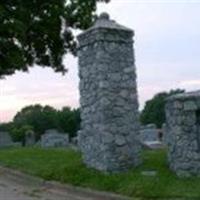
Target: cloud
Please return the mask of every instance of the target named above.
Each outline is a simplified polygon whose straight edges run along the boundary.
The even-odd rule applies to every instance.
[[[146,85],[140,86],[138,88],[139,99],[140,105],[140,110],[142,110],[144,106],[146,101],[152,98],[154,95],[155,94],[162,91],[165,91],[166,88],[158,85],[153,85],[154,84],[150,85]]]
[[[188,33],[192,35],[199,33],[199,27],[200,23],[199,18],[199,1],[177,0],[113,0],[108,4],[98,4],[98,13],[101,13],[102,11],[106,11],[110,14],[111,18],[115,19],[116,21],[132,28],[136,31],[137,35],[142,36],[144,40],[154,37],[159,37],[163,35],[174,35],[179,33],[179,35],[183,34]]]
[[[110,14],[111,18],[122,24],[135,30],[135,44],[134,42],[138,80],[138,89],[139,93],[140,109],[142,108],[146,100],[152,98],[154,94],[163,91],[167,91],[171,89],[182,88],[188,90],[195,90],[200,88],[199,79],[200,81],[200,69],[199,65],[200,61],[199,53],[200,39],[200,20],[199,5],[197,1],[179,0],[113,0],[108,4],[98,4],[98,13],[106,11]],[[15,113],[25,106],[31,104],[40,103],[43,105],[48,104],[57,108],[64,106],[70,106],[75,107],[79,106],[78,75],[77,59],[72,56],[66,56],[64,60],[65,65],[69,70],[67,74],[63,76],[59,73],[54,73],[52,69],[48,68],[41,68],[37,67],[31,68],[29,73],[17,72],[14,76],[9,76],[4,80],[0,80],[0,121],[11,119]]]
[[[179,87],[182,87],[186,89],[187,91],[200,90],[200,79],[196,80],[198,79],[194,80],[196,79],[192,80],[188,80],[180,81],[179,85],[181,86]]]
[[[7,122],[11,120],[11,116],[14,116],[16,113],[17,112],[13,109],[8,109],[6,110],[1,110],[0,115],[0,122]]]
[[[200,86],[200,80],[185,80],[187,81],[182,81],[180,84],[180,85],[185,86]]]
[[[75,59],[71,56],[67,56],[64,61],[69,70],[67,74],[64,77],[62,74],[53,72],[53,70],[49,68],[41,68],[36,66],[30,69],[29,73],[17,72],[15,75],[7,77],[8,78],[4,80],[0,80],[0,121],[7,121],[12,119],[16,112],[20,110],[24,107],[33,104],[49,105],[59,109],[64,106],[70,106],[74,108],[79,107],[79,97],[78,82],[79,82],[77,66],[77,59]]]

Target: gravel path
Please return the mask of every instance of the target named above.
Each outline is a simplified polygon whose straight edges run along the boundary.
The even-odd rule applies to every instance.
[[[24,185],[16,182],[5,177],[1,175],[0,178],[0,200],[58,200],[86,200],[83,196],[83,198],[76,195],[75,194],[73,195],[65,193],[66,194],[62,194],[62,192],[51,191],[44,187],[33,185]]]
[[[65,186],[60,184],[56,184],[49,182],[36,181],[37,178],[26,177],[27,175],[13,171],[13,174],[11,169],[0,168],[0,200],[126,200],[126,198],[115,195],[109,193],[105,193],[97,192],[85,189],[81,189],[69,186]]]

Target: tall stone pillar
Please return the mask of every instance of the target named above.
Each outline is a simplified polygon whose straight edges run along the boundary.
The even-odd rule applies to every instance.
[[[133,32],[132,30],[118,24],[114,21],[110,20],[108,14],[102,13],[94,25],[90,28],[78,36],[79,46],[79,59],[80,93],[81,115],[82,122],[79,134],[79,145],[83,154],[84,162],[89,166],[102,171],[113,172],[117,172],[126,170],[131,167],[136,166],[140,163],[139,152],[140,152],[139,133],[138,105],[135,64],[133,48]]]

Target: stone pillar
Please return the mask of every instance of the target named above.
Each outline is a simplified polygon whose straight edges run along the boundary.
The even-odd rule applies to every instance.
[[[196,175],[200,176],[200,91],[195,92],[186,93],[173,96],[168,99],[166,105],[166,131],[168,140],[167,142],[169,147],[168,156],[170,168],[179,176],[185,176]]]
[[[92,27],[78,36],[79,46],[79,59],[80,93],[81,115],[82,122],[81,127],[81,131],[79,131],[79,145],[83,154],[84,162],[89,166],[102,171],[113,172],[123,171],[140,163],[139,154],[140,150],[139,135],[138,104],[136,80],[135,64],[133,48],[133,31],[110,20],[108,14],[103,13]]]

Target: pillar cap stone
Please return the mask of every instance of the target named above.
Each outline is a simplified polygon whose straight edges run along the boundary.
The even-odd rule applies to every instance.
[[[180,100],[194,99],[197,98],[199,99],[200,97],[200,90],[196,90],[198,91],[195,91],[184,93],[174,95],[166,99],[169,101]]]
[[[117,23],[113,20],[111,20],[109,14],[105,12],[104,12],[100,14],[98,18],[94,24],[89,30],[94,29],[100,28],[113,29],[122,30],[126,31],[133,32],[133,30],[126,27]]]
[[[110,17],[108,13],[104,12],[102,12],[99,17],[99,19],[108,20],[110,19]]]
[[[133,34],[134,32],[133,30],[124,26],[119,24],[113,20],[111,20],[109,14],[105,12],[104,12],[102,13],[101,13],[93,25],[94,26],[92,26],[88,29],[82,33],[81,34],[80,33],[78,37],[82,35],[86,34],[94,30],[99,29],[116,30],[121,31],[119,30],[129,32]]]

